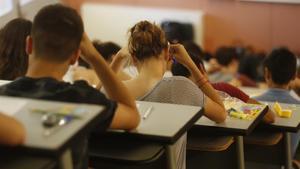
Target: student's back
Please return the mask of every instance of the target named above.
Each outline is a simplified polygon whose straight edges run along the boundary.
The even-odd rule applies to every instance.
[[[215,92],[207,82],[207,79],[203,77],[201,73],[192,62],[188,56],[183,46],[179,44],[175,45],[169,45],[166,39],[164,32],[157,26],[147,21],[141,21],[131,28],[128,45],[128,49],[133,62],[139,73],[135,78],[125,82],[134,97],[140,100],[178,104],[201,106],[205,108],[205,115],[215,121],[220,122],[225,121],[226,115],[223,105]],[[195,76],[198,80],[198,87],[186,78],[180,77],[163,78],[164,73],[165,73],[170,62],[170,55],[176,58],[177,60],[189,65]],[[172,159],[177,163],[176,166],[179,169],[185,169],[185,154],[186,136],[182,136],[173,147],[172,151],[177,159]],[[208,97],[204,103],[204,94],[199,88],[199,87],[208,93],[215,96],[216,100],[221,102],[216,103],[209,98]],[[120,51],[116,57],[123,55]]]
[[[164,78],[153,87],[153,89],[148,92],[148,93],[141,97],[137,98],[138,100],[147,101],[178,104],[186,105],[199,106],[204,106],[204,95],[202,91],[191,81],[188,79],[184,77],[178,76],[174,76],[172,77]]]
[[[266,92],[259,96],[255,97],[255,99],[262,101],[276,102],[294,104],[300,104],[300,101],[292,95],[289,89],[290,84],[294,80],[296,76],[296,71],[297,63],[296,56],[292,52],[285,48],[277,48],[272,51],[267,57],[264,62],[264,74],[266,82],[269,88]],[[292,150],[293,154],[295,154],[300,138],[300,132],[291,134]]]

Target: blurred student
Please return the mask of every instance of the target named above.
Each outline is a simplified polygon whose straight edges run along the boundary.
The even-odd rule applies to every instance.
[[[211,86],[190,58],[182,45],[169,45],[164,33],[158,26],[147,21],[142,21],[134,25],[130,30],[130,35],[128,45],[128,49],[133,63],[138,71],[138,75],[134,78],[124,83],[129,89],[133,96],[138,100],[147,101],[168,103],[199,106],[204,107],[205,115],[212,120],[218,122],[223,122],[226,118],[226,113],[222,102],[215,90]],[[187,66],[195,79],[197,79],[197,83],[195,84],[188,79],[183,77],[175,77],[163,78],[164,74],[167,70],[167,66],[170,61],[170,55],[176,58],[177,61]],[[177,169],[185,169],[186,136],[183,136],[179,141],[172,146],[175,159]],[[124,55],[122,51],[115,56]]]
[[[289,89],[289,86],[296,77],[296,66],[297,64],[296,57],[291,51],[286,48],[277,48],[272,51],[267,57],[264,62],[264,73],[265,79],[269,89],[266,92],[259,96],[255,97],[255,99],[262,101],[276,102],[292,104],[300,104],[299,97],[292,95]],[[292,150],[293,155],[295,155],[298,145],[300,138],[300,132],[295,134],[293,133],[291,134]]]
[[[99,132],[104,132],[107,128],[131,130],[138,126],[140,118],[134,100],[127,89],[115,75],[113,71],[108,66],[106,62],[98,52],[85,34],[82,20],[78,13],[73,9],[58,4],[47,6],[40,10],[34,19],[31,36],[27,38],[27,52],[30,58],[29,68],[25,77],[20,78],[10,84],[0,87],[0,94],[4,95],[37,99],[60,101],[78,103],[96,104],[105,106],[108,111],[102,113],[102,118],[94,131]],[[107,99],[102,93],[90,86],[85,81],[77,81],[73,84],[67,83],[62,81],[63,76],[71,65],[76,63],[81,52],[83,58],[93,67],[107,92],[108,96],[111,100]],[[88,150],[87,139],[89,133],[85,133],[82,137],[75,140],[72,146],[73,165],[75,169],[84,169],[88,168]]]
[[[28,20],[20,18],[12,20],[5,25],[0,31],[0,80],[13,80],[17,78],[26,74],[28,66],[28,56],[25,49],[26,43],[26,39],[30,34],[32,26],[32,22]]]
[[[0,144],[4,145],[15,146],[22,144],[25,140],[25,130],[22,124],[13,118],[5,115],[4,114],[0,112]]]
[[[105,42],[101,43],[97,42],[95,42],[93,43],[98,52],[104,57],[108,64],[111,64],[115,55],[121,50],[121,47],[118,45],[112,42]],[[118,74],[117,74],[119,78],[123,81],[129,80],[132,78],[128,74],[123,71],[124,65],[120,65],[120,68],[123,70],[120,70]]]
[[[96,74],[96,73],[90,65],[82,59],[79,59],[78,63],[79,67],[74,68],[73,73],[73,80],[86,80],[89,84],[93,86],[97,86],[98,89],[102,86],[100,81]],[[93,44],[96,49],[104,58],[107,62],[110,65],[114,57],[118,52],[121,48],[120,46],[112,42],[104,42],[94,41]],[[122,70],[116,75],[120,78],[119,79],[123,81],[132,79],[131,78],[131,76],[130,76]],[[121,69],[125,65],[120,65]]]
[[[259,104],[261,104],[259,102],[254,99],[250,98],[251,97],[236,87],[228,83],[222,82],[218,82],[220,83],[211,83],[211,84],[217,91],[221,91],[226,93],[232,97],[233,97],[237,98],[246,103]],[[183,43],[183,45],[187,51],[192,60],[201,72],[206,76],[207,76],[206,71],[201,58],[201,55],[203,55],[201,48],[198,45],[191,41],[188,41]],[[187,68],[183,65],[177,62],[174,62],[171,69],[174,76],[183,76],[190,79],[191,81],[195,82],[195,80]],[[274,122],[275,118],[273,112],[269,111],[264,118],[265,123],[270,123]]]
[[[239,63],[239,59],[235,48],[229,47],[220,47],[216,52],[216,59],[217,61],[220,66],[220,71],[214,73],[209,76],[210,81],[213,82],[225,82],[234,84],[238,86],[243,85],[241,86],[245,86],[256,87],[256,83],[247,77],[242,75],[238,74]]]

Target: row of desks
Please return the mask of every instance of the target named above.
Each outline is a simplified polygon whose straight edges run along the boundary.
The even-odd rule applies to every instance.
[[[15,148],[19,152],[23,152],[29,155],[42,155],[42,157],[57,157],[59,165],[65,168],[72,168],[72,160],[70,150],[70,146],[71,142],[82,134],[95,126],[97,121],[105,107],[91,105],[50,102],[22,99],[18,99],[5,97],[1,97],[0,102],[6,100],[16,102],[26,102],[22,108],[13,115],[24,124],[27,132],[27,138],[24,146]],[[192,127],[200,130],[210,131],[224,135],[235,135],[239,149],[239,168],[244,169],[243,144],[243,140],[242,136],[248,135],[262,119],[267,111],[262,111],[255,119],[247,121],[228,117],[225,123],[217,124],[202,116],[204,111],[200,107],[144,102],[138,102],[141,116],[149,106],[153,106],[153,113],[146,119],[141,121],[141,123],[135,131],[128,132],[120,131],[109,131],[108,134],[118,139],[126,137],[134,138],[158,144],[164,147],[173,143]],[[42,134],[44,129],[40,120],[42,115],[30,113],[30,109],[35,108],[41,108],[41,109],[65,106],[65,105],[76,107],[85,108],[87,112],[83,119],[71,123],[61,129],[51,136],[46,137]],[[287,132],[285,133],[298,131],[300,122],[300,114],[293,112],[293,117],[289,119],[284,119],[277,117],[275,123],[269,126],[275,130]],[[17,166],[11,166],[11,163],[4,163],[0,162],[0,168],[17,168]],[[294,112],[298,112],[299,107],[293,106]],[[42,159],[42,161],[46,161],[44,165],[49,165],[49,161]]]

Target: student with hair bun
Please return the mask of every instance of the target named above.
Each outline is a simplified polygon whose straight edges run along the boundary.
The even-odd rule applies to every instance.
[[[222,102],[217,93],[190,58],[183,46],[179,44],[169,45],[164,33],[160,27],[147,21],[141,21],[132,27],[129,32],[130,34],[128,45],[128,50],[134,65],[138,71],[138,75],[134,78],[125,82],[132,95],[138,100],[147,101],[169,103],[188,105],[201,106],[205,108],[205,116],[216,122],[223,122],[226,118],[226,113]],[[166,72],[168,63],[172,60],[172,57],[187,67],[193,76],[197,80],[196,84],[184,77],[173,77],[163,78],[164,73]],[[177,168],[181,169],[185,168],[186,136],[183,136],[179,141],[172,146]],[[116,58],[121,57],[125,58],[123,50],[117,54]]]

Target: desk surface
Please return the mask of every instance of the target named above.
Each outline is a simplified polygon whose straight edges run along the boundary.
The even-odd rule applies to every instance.
[[[262,107],[262,111],[257,115],[255,119],[251,120],[243,120],[235,118],[228,116],[225,122],[223,123],[216,123],[203,116],[196,123],[193,128],[193,130],[199,130],[199,132],[203,131],[206,133],[226,135],[246,135],[250,134],[257,124],[262,120],[264,116],[267,112],[268,108],[266,105],[256,105]]]
[[[137,102],[141,116],[143,116],[147,109],[151,106],[153,106],[152,112],[147,119],[142,119],[140,124],[136,130],[129,132],[111,130],[108,134],[120,134],[127,137],[138,137],[138,138],[150,140],[161,143],[172,144],[178,140],[186,131],[190,129],[193,125],[203,114],[203,110],[201,107],[181,105],[169,104],[162,103],[148,102],[139,101]]]
[[[275,123],[268,125],[269,126],[274,129],[276,129],[280,131],[297,132],[300,128],[300,105],[292,104],[288,104],[280,103],[281,107],[284,109],[291,109],[292,111],[292,116],[289,118],[282,118],[280,117],[275,113],[276,114]],[[273,111],[273,104],[275,103],[269,102],[264,102],[269,105],[269,106]]]
[[[105,107],[101,106],[82,104],[74,104],[58,102],[40,101],[36,100],[24,99],[8,97],[0,97],[1,103],[7,102],[9,104],[13,102],[16,105],[23,105],[13,116],[21,122],[25,126],[26,132],[26,140],[24,146],[21,147],[33,151],[42,151],[45,153],[57,153],[61,152],[65,148],[69,146],[68,143],[70,143],[73,138],[85,132],[95,125],[101,113]],[[75,119],[68,124],[62,127],[49,136],[44,136],[45,129],[42,124],[41,120],[42,114],[38,113],[34,113],[30,110],[34,109],[49,110],[58,109],[66,106],[70,108],[80,109],[83,113],[80,119]],[[0,105],[0,111],[2,106],[3,108],[4,105]],[[22,102],[22,104],[19,103]]]

